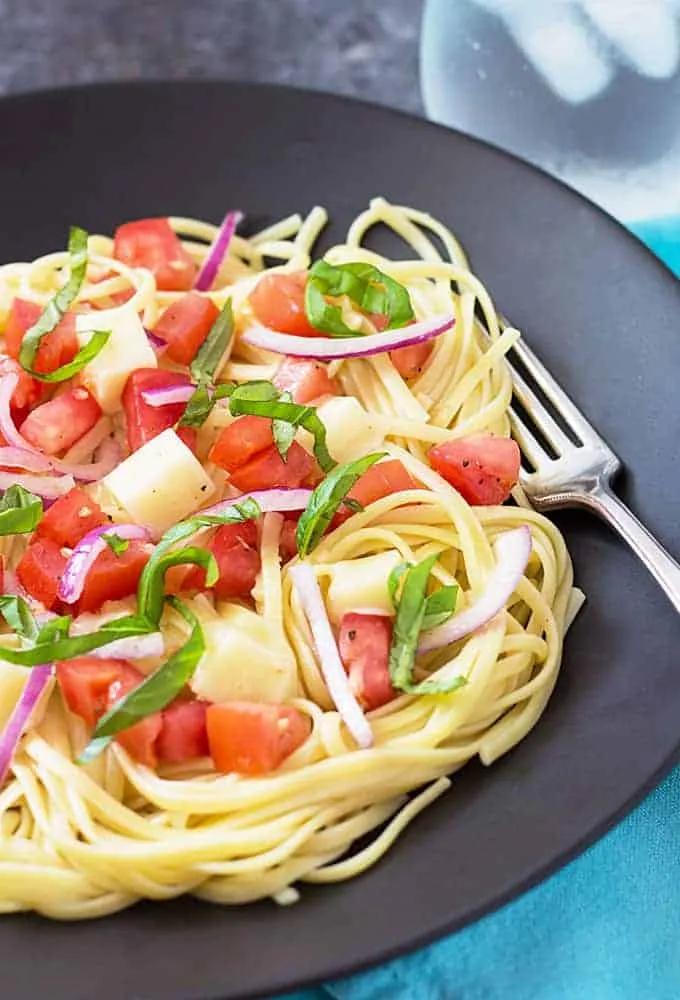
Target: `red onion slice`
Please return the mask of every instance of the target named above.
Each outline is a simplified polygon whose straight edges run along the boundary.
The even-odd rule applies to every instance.
[[[314,571],[309,563],[303,562],[292,567],[289,571],[313,636],[323,676],[331,698],[348,729],[360,747],[367,748],[373,744],[373,735],[369,724],[350,686],[349,680],[340,657],[337,646]]]
[[[25,474],[20,474],[0,471],[0,490],[6,490],[13,485],[20,485],[30,492],[47,500],[54,500],[64,495],[76,486],[74,478],[68,475],[60,476],[40,476]]]
[[[0,464],[3,468],[20,469],[29,472],[39,473],[52,471],[53,467],[49,458],[37,452],[14,446],[9,446],[5,447],[0,447]]]
[[[303,337],[281,333],[260,325],[251,326],[242,336],[242,340],[250,345],[277,353],[298,357],[326,360],[361,357],[388,352],[395,349],[422,343],[445,332],[453,326],[456,318],[452,315],[438,315],[403,328],[362,336],[341,338],[319,337]]]
[[[167,348],[167,342],[152,332],[151,330],[144,328],[148,340],[152,348],[157,355],[162,354]]]
[[[141,394],[144,402],[153,407],[161,407],[174,404],[187,402],[192,395],[196,387],[192,384],[187,382],[186,386],[181,384],[172,386],[160,387],[143,390]]]
[[[73,551],[66,564],[58,588],[58,598],[68,604],[73,604],[80,598],[88,574],[97,557],[106,549],[106,543],[102,536],[106,534],[114,534],[123,539],[129,540],[150,541],[151,533],[147,528],[133,524],[113,524],[93,529],[82,538]]]
[[[271,512],[296,511],[305,509],[312,494],[311,489],[276,488],[267,490],[255,491],[224,500],[200,511],[198,515],[222,515],[237,504],[241,504],[248,499],[253,499],[264,513]],[[238,513],[234,508],[234,514]]]
[[[497,537],[493,546],[496,559],[496,566],[487,579],[486,588],[477,601],[444,624],[423,634],[418,647],[418,653],[423,653],[449,644],[483,627],[505,607],[522,577],[530,556],[532,545],[530,528],[523,526],[504,533]]]
[[[4,729],[0,735],[0,787],[2,786],[11,764],[17,747],[30,722],[33,713],[42,695],[50,681],[52,673],[52,664],[36,665],[31,670],[21,695]]]
[[[243,213],[237,210],[226,214],[206,257],[201,266],[194,284],[195,290],[204,292],[209,291],[228,252],[229,245],[237,227],[243,218]]]

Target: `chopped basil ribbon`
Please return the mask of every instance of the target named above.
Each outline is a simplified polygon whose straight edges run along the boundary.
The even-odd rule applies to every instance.
[[[205,650],[205,641],[199,621],[186,605],[178,599],[170,597],[166,600],[185,618],[192,630],[187,642],[176,652],[154,673],[148,676],[140,685],[129,692],[100,718],[93,733],[92,739],[79,756],[78,763],[87,763],[102,752],[116,734],[134,725],[141,720],[163,709],[177,697],[191,678]]]
[[[319,260],[310,268],[305,290],[305,311],[310,324],[320,331],[339,337],[362,336],[360,332],[352,329],[343,321],[341,307],[328,303],[326,296],[346,296],[363,312],[383,315],[388,318],[388,329],[403,327],[414,320],[414,314],[408,291],[405,287],[370,264],[358,262],[334,266],[323,260]]]
[[[195,546],[189,546],[170,552],[165,552],[158,556],[154,552],[145,567],[139,582],[137,597],[138,612],[158,626],[163,611],[164,595],[164,577],[168,569],[174,566],[192,564],[202,567],[206,574],[206,587],[212,587],[219,577],[219,569],[213,553],[206,549]]]
[[[0,536],[27,533],[33,531],[39,523],[43,514],[42,499],[28,491],[20,485],[11,485],[0,499]]]
[[[22,597],[13,595],[1,595],[0,600],[0,614],[5,620],[11,629],[23,639],[33,642],[38,635],[38,627],[34,617],[27,603]]]
[[[302,427],[315,437],[313,450],[318,463],[326,473],[337,465],[328,450],[326,442],[326,429],[314,407],[293,403],[287,393],[280,393],[272,383],[264,381],[254,381],[238,386],[230,395],[230,412],[235,416],[247,414],[272,418],[274,441],[284,461],[297,427]],[[286,424],[291,429],[287,431],[281,427]]]
[[[215,387],[212,383],[216,372],[232,338],[234,329],[231,299],[228,299],[223,307],[191,364],[190,369],[191,376],[196,383],[196,387],[188,402],[183,415],[179,422],[179,426],[199,427],[204,423],[217,400],[226,396],[233,390],[233,386],[229,385]]]
[[[19,665],[30,667],[54,660],[65,660],[80,656],[116,640],[146,634],[157,631],[157,625],[139,614],[127,616],[104,623],[96,632],[75,636],[65,635],[63,625],[56,627],[49,621],[40,634],[47,632],[48,641],[39,642],[33,647],[23,650],[12,650],[0,646],[0,659]]]
[[[69,232],[68,248],[70,268],[70,275],[68,281],[51,299],[36,322],[24,335],[19,354],[19,361],[22,367],[35,378],[43,382],[54,383],[65,381],[77,373],[100,352],[110,337],[110,331],[94,331],[88,343],[81,348],[72,361],[48,373],[34,371],[33,365],[43,337],[56,328],[76,298],[84,282],[88,260],[87,241],[88,233],[80,227],[72,226]]]
[[[122,538],[114,532],[103,534],[101,537],[108,547],[113,551],[116,556],[120,556],[126,552],[129,546],[129,541]]]
[[[45,623],[40,630],[36,640],[37,644],[51,642],[68,636],[72,620],[70,615],[56,616]]]
[[[296,534],[296,542],[299,554],[302,558],[316,547],[339,507],[345,500],[347,494],[360,476],[387,453],[382,452],[372,454],[351,462],[336,466],[314,490],[306,507],[299,519]]]
[[[426,591],[428,579],[438,556],[433,555],[398,574],[393,570],[388,585],[391,594],[395,594],[400,577],[404,579],[397,610],[389,658],[389,671],[393,686],[407,693],[420,694],[451,693],[466,683],[466,679],[459,675],[448,681],[427,680],[414,684],[412,678],[413,668],[420,634],[424,626],[428,602]],[[444,606],[451,602],[451,596],[439,599]],[[448,590],[457,588],[441,588]]]
[[[425,612],[421,628],[423,632],[442,624],[449,619],[454,612],[457,600],[458,589],[457,585],[443,586],[425,598]],[[402,577],[413,565],[406,562],[400,562],[391,572],[388,578],[388,590],[390,598],[395,610],[398,610],[399,602],[397,598],[397,591]]]

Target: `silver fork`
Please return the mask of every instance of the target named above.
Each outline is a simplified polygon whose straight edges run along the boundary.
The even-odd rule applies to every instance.
[[[520,339],[512,349],[529,376],[579,443],[574,444],[521,374],[510,364],[515,396],[541,436],[550,444],[557,457],[550,454],[515,408],[510,410],[513,433],[521,449],[534,471],[522,473],[521,483],[532,504],[540,511],[569,507],[585,507],[606,521],[629,545],[662,587],[676,609],[680,613],[680,566],[613,492],[611,482],[621,468],[620,459],[596,431],[527,345]]]

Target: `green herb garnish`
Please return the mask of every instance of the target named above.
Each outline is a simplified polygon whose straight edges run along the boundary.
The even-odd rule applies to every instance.
[[[96,632],[75,636],[65,636],[63,626],[56,627],[49,621],[40,633],[47,636],[47,640],[25,650],[12,650],[0,646],[0,659],[19,665],[30,667],[52,661],[69,659],[86,654],[115,640],[142,635],[157,631],[157,625],[140,615],[136,614],[113,620],[102,625]]]
[[[1,595],[0,600],[0,613],[12,630],[22,638],[31,642],[35,641],[39,630],[34,617],[27,603],[22,597],[13,595]]]
[[[230,394],[234,386],[226,384],[222,386],[214,386],[213,382],[216,372],[233,336],[233,314],[230,298],[223,307],[191,364],[190,372],[196,387],[179,422],[179,426],[199,427],[205,422],[217,400]]]
[[[33,494],[19,485],[11,485],[0,499],[0,536],[28,533],[34,530],[41,520],[43,513],[43,506],[41,498]]]
[[[389,330],[405,326],[415,318],[408,291],[405,287],[370,264],[358,262],[334,266],[322,259],[313,265],[309,272],[305,290],[305,311],[310,324],[319,330],[337,337],[362,336],[359,332],[350,328],[343,320],[340,307],[327,302],[326,296],[346,296],[363,312],[387,316]]]
[[[122,538],[114,532],[101,535],[102,539],[113,552],[116,556],[120,556],[126,552],[129,546],[129,541]]]

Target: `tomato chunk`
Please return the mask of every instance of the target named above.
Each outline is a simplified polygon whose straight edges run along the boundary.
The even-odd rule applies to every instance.
[[[59,546],[49,538],[35,538],[27,548],[17,566],[17,575],[20,582],[28,592],[48,609],[53,609],[57,603],[57,590],[67,560]]]
[[[150,389],[170,387],[187,384],[187,378],[179,373],[150,368],[140,368],[131,373],[127,380],[122,395],[122,404],[126,419],[126,429],[128,445],[131,451],[135,451],[162,432],[171,427],[179,420],[185,409],[186,403],[178,403],[155,408],[144,401],[143,392]]]
[[[264,325],[280,332],[303,336],[324,336],[321,332],[312,326],[307,319],[304,304],[307,272],[295,272],[290,274],[270,274],[260,279],[250,296],[249,301],[257,319]]]
[[[218,316],[220,312],[211,300],[195,291],[191,291],[169,306],[162,314],[155,327],[153,332],[167,343],[167,354],[173,361],[187,366],[191,363]]]
[[[338,389],[335,383],[328,375],[327,366],[320,362],[292,357],[286,357],[280,364],[272,379],[273,383],[278,389],[289,392],[296,403],[304,404],[329,394],[338,395]]]
[[[392,620],[386,616],[349,612],[342,617],[339,634],[339,652],[349,676],[350,686],[362,706],[368,711],[391,701],[398,693],[392,686],[389,670],[389,654],[392,637]]]
[[[397,492],[418,488],[418,484],[399,460],[389,460],[375,464],[361,475],[347,495],[351,499],[356,500],[364,507],[378,500]],[[344,521],[351,516],[351,510],[341,505],[333,521],[334,526]]]
[[[178,763],[209,755],[209,748],[206,724],[206,711],[208,706],[206,702],[193,699],[188,701],[176,701],[162,711],[162,727],[156,743],[156,751],[159,760],[168,763]]]
[[[287,518],[283,521],[279,543],[279,551],[282,562],[287,562],[294,558],[298,554],[296,537],[297,526],[300,515],[295,515],[295,518]]]
[[[101,715],[107,710],[109,686],[120,677],[122,661],[110,658],[106,659],[85,656],[57,663],[56,668],[57,679],[64,699],[70,711],[84,719],[90,726],[94,726]]]
[[[229,472],[235,471],[254,456],[273,445],[272,420],[266,417],[246,415],[238,418],[222,430],[211,450],[209,459],[217,465]]]
[[[12,415],[16,423],[22,423],[30,410],[44,399],[48,391],[47,385],[34,378],[25,371],[21,367],[14,359],[5,357],[0,359],[0,376],[11,374],[17,374],[18,382],[11,399],[11,405]]]
[[[114,235],[114,257],[131,267],[143,267],[153,272],[158,290],[177,291],[185,291],[192,288],[197,272],[197,267],[172,229],[167,218],[150,218],[125,223],[117,228]]]
[[[158,760],[155,745],[162,728],[162,712],[157,712],[144,718],[115,737],[116,741],[138,762],[152,768],[156,767]],[[127,694],[138,686],[144,679],[144,675],[126,661],[119,661],[119,673],[108,689],[107,708],[111,708]]]
[[[310,720],[297,709],[286,705],[234,702],[208,706],[206,717],[210,753],[218,770],[253,775],[261,775],[276,769],[295,750],[306,740],[311,730]]]
[[[429,455],[431,466],[457,490],[470,505],[494,505],[503,503],[508,497],[512,488],[518,481],[521,457],[519,447],[514,440],[486,434],[479,434],[446,442],[431,449]]]
[[[402,377],[406,379],[414,378],[421,372],[433,349],[432,343],[426,342],[398,348],[390,352],[390,358],[394,366]]]
[[[67,313],[56,327],[42,338],[33,363],[34,370],[43,373],[49,373],[73,360],[78,350],[78,344],[75,327],[75,317],[73,313]],[[6,348],[11,357],[18,359],[23,338],[28,329],[35,324],[43,311],[38,304],[18,298],[14,298],[4,332]]]
[[[107,547],[96,559],[86,578],[82,594],[78,602],[78,613],[97,611],[105,601],[121,599],[134,593],[144,567],[149,557],[148,549],[140,542],[131,542],[126,550],[118,556]]]
[[[37,536],[50,539],[58,545],[73,548],[86,533],[107,524],[109,520],[99,506],[83,489],[77,487],[55,501],[45,513],[36,530]]]
[[[39,406],[31,412],[21,425],[20,432],[28,441],[45,454],[55,455],[68,449],[94,426],[101,416],[101,409],[96,401],[84,387],[74,387]]]
[[[245,598],[250,595],[260,568],[261,561],[257,545],[257,528],[252,520],[240,524],[224,525],[220,527],[206,547],[214,554],[219,570],[219,578],[212,589],[218,598],[224,600],[237,597]],[[193,567],[182,580],[182,589],[205,589],[205,571],[200,567]]]
[[[292,442],[284,462],[274,445],[259,453],[230,474],[230,483],[243,492],[277,487],[294,488],[319,482],[319,470],[314,458],[296,442]]]

